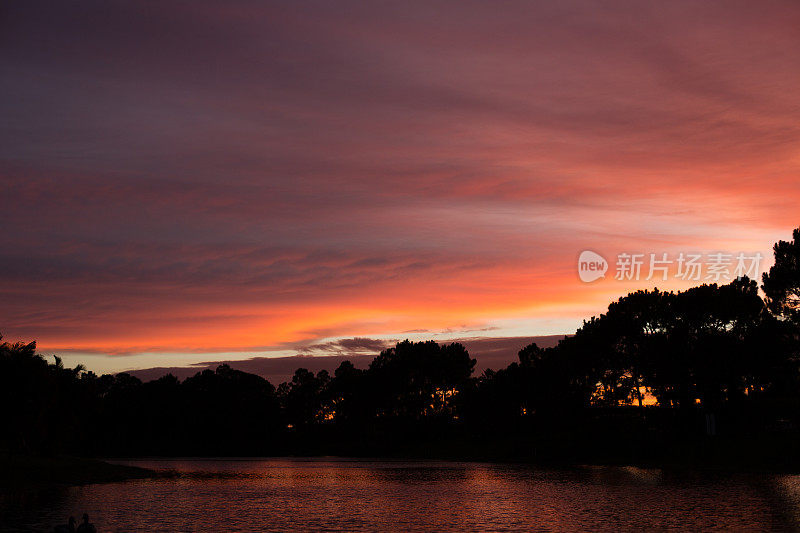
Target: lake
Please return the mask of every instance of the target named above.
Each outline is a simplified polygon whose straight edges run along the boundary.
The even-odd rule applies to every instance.
[[[2,495],[0,529],[14,531],[49,531],[72,515],[78,518],[87,511],[100,531],[259,531],[282,530],[305,531],[464,531],[679,529],[684,530],[800,530],[800,476],[677,472],[626,467],[579,467],[567,469],[543,469],[525,465],[452,462],[325,459],[249,459],[231,460],[187,459],[124,461],[133,465],[177,472],[173,477],[41,490],[28,490]]]

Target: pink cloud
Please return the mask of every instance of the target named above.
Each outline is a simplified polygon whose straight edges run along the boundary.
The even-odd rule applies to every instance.
[[[437,3],[418,6],[353,5],[179,4],[155,7],[88,2],[82,10],[17,3],[0,22],[3,116],[0,126],[0,204],[6,225],[0,239],[0,330],[8,337],[41,339],[41,346],[122,353],[150,350],[217,351],[282,346],[318,332],[320,337],[391,335],[402,331],[553,317],[576,323],[634,284],[583,286],[577,281],[573,262],[583,248],[611,254],[627,250],[729,249],[765,252],[797,224],[800,116],[796,87],[800,84],[800,11],[795,4],[695,3],[662,4],[569,2],[549,5],[509,2],[498,8],[476,3]]]

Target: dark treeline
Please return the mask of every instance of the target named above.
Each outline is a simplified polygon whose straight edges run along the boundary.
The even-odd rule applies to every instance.
[[[80,367],[71,369],[36,354],[35,344],[0,344],[0,393],[2,397],[2,447],[16,451],[63,452],[88,455],[244,455],[311,454],[460,456],[615,461],[728,458],[738,463],[792,463],[791,450],[800,445],[800,350],[800,228],[789,242],[775,244],[775,265],[763,277],[763,299],[754,280],[740,278],[726,285],[703,285],[680,292],[640,291],[623,297],[553,348],[542,349],[533,344],[520,349],[518,363],[473,377],[474,361],[462,345],[404,341],[380,353],[365,370],[344,361],[333,374],[297,369],[292,380],[275,387],[265,379],[223,365],[180,381],[171,375],[145,383],[127,374],[98,376]]]

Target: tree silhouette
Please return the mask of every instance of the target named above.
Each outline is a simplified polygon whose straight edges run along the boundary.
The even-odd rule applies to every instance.
[[[451,410],[455,403],[455,397],[471,376],[476,360],[471,358],[463,345],[456,343],[445,345],[440,345],[433,341],[413,343],[407,340],[383,351],[370,364],[368,372],[371,385],[371,396],[376,403],[377,410],[382,415],[418,418]]]
[[[789,241],[780,241],[773,246],[775,262],[768,272],[763,274],[762,278],[764,291],[769,309],[776,315],[782,318],[791,320],[800,326],[800,228],[793,230],[793,239]]]
[[[792,446],[800,445],[800,329],[798,303],[799,228],[791,241],[775,245],[775,264],[763,278],[765,299],[760,298],[756,282],[744,277],[723,285],[705,284],[677,292],[649,290],[635,291],[609,304],[607,311],[584,322],[576,332],[549,349],[532,344],[521,348],[516,363],[472,377],[476,362],[462,345],[404,341],[380,352],[364,370],[344,360],[332,375],[300,368],[277,389],[264,378],[223,365],[197,373],[181,381],[171,374],[146,383],[127,373],[98,376],[82,367],[66,368],[58,356],[51,364],[36,352],[36,343],[0,343],[0,447],[10,450],[107,455],[265,455],[275,453],[398,453],[412,449],[425,451],[444,441],[451,450],[472,444],[488,455],[507,449],[522,454],[544,449],[556,457],[601,449],[606,458],[625,449],[634,457],[655,450],[668,455],[667,443],[687,445],[689,435],[704,434],[703,417],[718,417],[717,429],[728,436],[755,435],[767,443],[786,438]],[[789,437],[775,438],[774,427],[795,428]]]

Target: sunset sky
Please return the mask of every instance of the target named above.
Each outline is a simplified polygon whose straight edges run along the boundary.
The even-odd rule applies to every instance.
[[[0,4],[0,331],[6,340],[37,340],[41,351],[100,372],[259,356],[364,354],[397,339],[489,339],[569,333],[616,298],[637,287],[684,288],[699,282],[677,280],[615,281],[613,264],[618,253],[762,252],[769,267],[772,245],[800,223],[800,5],[794,2],[425,2],[414,6],[406,2],[49,2],[13,1]],[[577,258],[583,250],[594,250],[613,263],[606,278],[587,285],[578,279]]]

